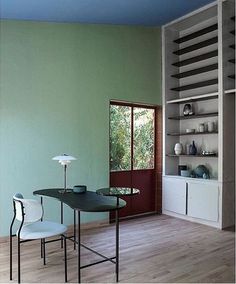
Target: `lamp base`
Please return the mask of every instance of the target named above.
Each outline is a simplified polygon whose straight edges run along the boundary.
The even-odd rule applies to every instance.
[[[58,190],[58,193],[62,194],[71,193],[72,193],[72,189],[60,189],[62,190]]]

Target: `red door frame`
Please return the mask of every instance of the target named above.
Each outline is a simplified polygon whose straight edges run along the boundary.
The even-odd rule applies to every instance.
[[[157,185],[156,172],[156,165],[157,161],[156,157],[157,145],[157,106],[140,104],[123,102],[111,101],[109,105],[114,105],[127,106],[131,108],[131,169],[127,171],[119,171],[111,172],[110,165],[110,142],[109,145],[109,159],[110,181],[110,186],[132,186],[138,183],[141,186],[143,182],[142,180],[148,179],[148,175],[151,182],[146,181],[148,185],[149,183],[151,193],[144,193],[141,191],[142,195],[139,197],[132,197],[124,198],[127,202],[126,208],[122,209],[119,216],[124,217],[134,215],[138,215],[148,213],[152,213],[157,211],[156,200],[156,189]],[[154,109],[154,169],[133,170],[133,140],[134,122],[133,111],[134,107],[149,109]],[[150,205],[142,204],[145,200],[150,203]],[[138,182],[135,183],[134,176],[136,176]],[[141,180],[137,175],[138,173],[141,174]],[[109,129],[109,136],[110,134],[110,127]],[[113,217],[111,214],[111,220]]]

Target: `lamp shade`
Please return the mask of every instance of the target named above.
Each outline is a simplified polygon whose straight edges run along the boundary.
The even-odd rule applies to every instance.
[[[61,165],[68,165],[72,160],[76,160],[76,158],[72,156],[65,154],[62,155],[53,157],[52,160],[58,160]]]

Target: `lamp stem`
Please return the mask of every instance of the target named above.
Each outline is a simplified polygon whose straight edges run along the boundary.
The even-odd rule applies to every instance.
[[[64,165],[64,191],[66,194],[66,175],[67,165]]]

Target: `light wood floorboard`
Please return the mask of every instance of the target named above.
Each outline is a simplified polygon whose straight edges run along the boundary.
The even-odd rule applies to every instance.
[[[235,233],[231,231],[225,231],[163,215],[156,215],[120,222],[120,282],[125,283],[228,283],[235,283]],[[40,250],[39,241],[22,244],[22,282],[35,282],[60,283],[64,282],[63,251],[60,247],[60,242],[47,244],[47,265],[44,266],[40,257]],[[88,246],[108,256],[114,256],[115,229],[114,224],[98,228],[83,230],[82,235],[82,242]],[[115,266],[107,262],[82,270],[82,282],[87,283],[115,283]],[[9,242],[0,243],[0,282],[9,282],[9,246]],[[73,243],[68,240],[68,282],[73,283],[77,282],[77,255],[73,248]],[[101,259],[99,257],[82,248],[82,265]],[[14,244],[14,261],[13,282],[17,282],[17,261],[16,238]]]

